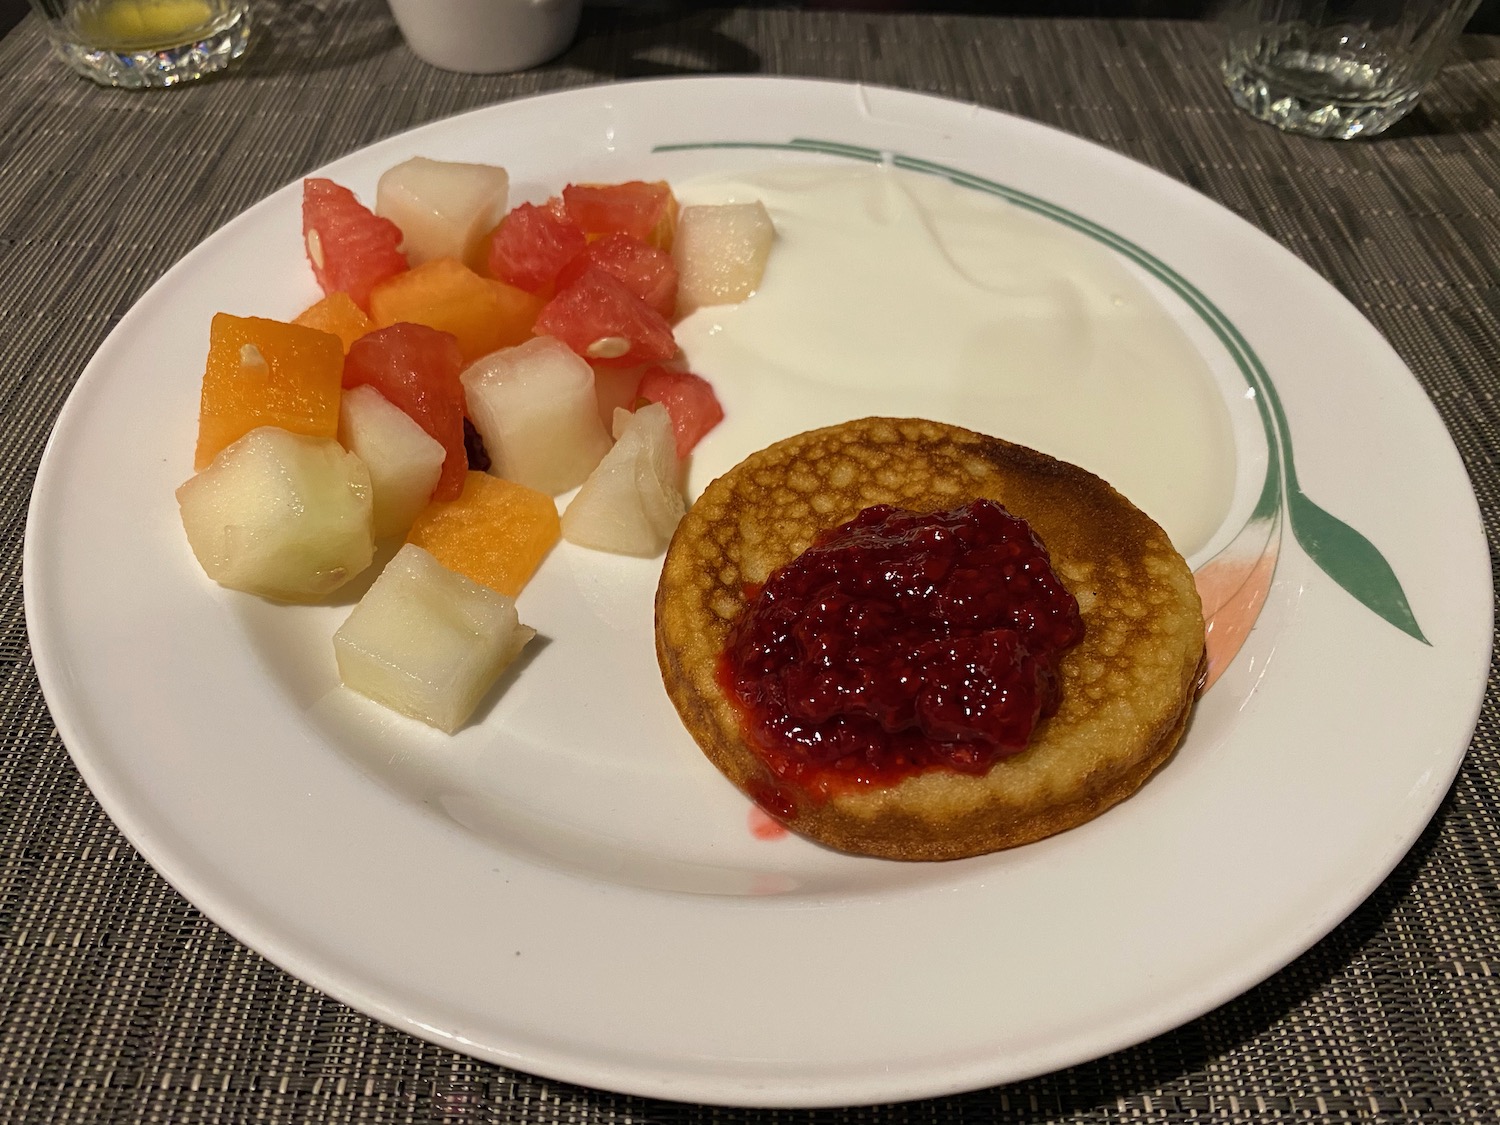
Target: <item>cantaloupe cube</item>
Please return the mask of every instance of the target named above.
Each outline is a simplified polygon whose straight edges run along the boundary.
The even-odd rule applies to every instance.
[[[703,205],[682,208],[671,253],[679,269],[678,314],[685,315],[702,306],[736,303],[749,297],[760,284],[775,234],[772,222],[762,202],[745,204]]]
[[[483,472],[468,472],[462,494],[456,500],[432,503],[417,516],[408,534],[408,542],[424,548],[450,569],[508,596],[516,597],[560,535],[560,521],[551,496]]]
[[[483,697],[536,631],[519,623],[513,599],[448,570],[423,549],[408,543],[394,556],[334,636],[334,651],[343,685],[394,710],[450,733],[467,721]]]
[[[346,292],[335,291],[304,310],[294,318],[293,323],[332,334],[339,337],[346,353],[353,342],[375,328],[374,323]]]
[[[451,334],[457,339],[466,364],[503,347],[513,346],[528,339],[543,303],[538,297],[499,281],[480,276],[453,258],[433,260],[390,278],[376,286],[371,295],[371,314],[380,328],[402,321],[426,325]]]
[[[370,475],[373,498],[373,529],[376,539],[405,535],[416,515],[426,507],[439,480],[447,450],[406,413],[386,399],[374,386],[366,384],[346,389],[341,402],[340,442],[365,463]]]
[[[483,440],[495,474],[552,495],[578,487],[612,444],[599,416],[592,368],[566,345],[551,336],[541,336],[477,360],[461,374],[469,417]]]
[[[259,427],[227,447],[210,465],[176,490],[181,517],[191,548],[208,576],[226,587],[285,601],[315,601],[336,589],[369,565],[373,555],[372,504],[369,474],[360,459],[329,438],[314,438],[273,427]]]
[[[211,322],[209,351],[201,390],[199,428],[194,467],[201,471],[226,447],[259,426],[272,426],[315,437],[334,438],[337,432],[344,349],[336,336],[316,329],[259,318],[242,318],[219,312]]]
[[[375,213],[396,223],[404,235],[402,249],[412,267],[439,258],[455,258],[478,270],[484,263],[488,252],[486,237],[499,223],[508,208],[508,175],[504,168],[489,165],[439,161],[416,156],[387,170],[378,180]]]

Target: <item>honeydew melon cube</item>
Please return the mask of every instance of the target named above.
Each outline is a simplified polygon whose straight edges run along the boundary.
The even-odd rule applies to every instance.
[[[464,724],[496,681],[536,633],[519,622],[514,600],[445,568],[430,553],[413,544],[405,544],[389,562],[332,639],[340,678],[346,687],[400,713],[450,733]]]
[[[478,269],[486,255],[484,240],[506,214],[508,196],[508,173],[502,168],[488,165],[439,161],[416,156],[387,170],[378,180],[375,212],[397,224],[404,236],[402,248],[412,266],[443,258],[457,258]]]
[[[461,374],[469,417],[483,439],[495,475],[552,495],[577,487],[597,465],[612,443],[599,416],[593,369],[560,340],[541,335],[515,347],[500,350],[476,361]]]
[[[226,587],[285,601],[312,601],[327,595],[370,565],[373,554],[371,477],[363,462],[332,439],[296,434],[274,427],[258,427],[227,447],[203,470],[177,489],[181,518],[191,548],[208,576]]]
[[[677,307],[678,315],[685,315],[703,306],[737,303],[751,296],[760,285],[775,235],[774,225],[762,202],[742,204],[700,205],[686,207],[680,212],[672,253],[679,272]]]
[[[614,420],[615,444],[588,477],[562,516],[562,535],[567,540],[583,547],[648,558],[662,552],[686,509],[678,478],[679,472],[671,419],[664,405],[652,403],[633,413],[617,409]]]
[[[369,384],[345,390],[341,398],[339,434],[341,443],[364,462],[369,472],[373,496],[373,534],[377,538],[404,536],[418,513],[427,505],[440,477],[446,453],[444,446],[428,434],[418,423]]]

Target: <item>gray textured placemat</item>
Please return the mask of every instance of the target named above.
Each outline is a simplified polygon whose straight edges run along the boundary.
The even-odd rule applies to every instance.
[[[1215,83],[1209,31],[1194,24],[1024,21],[825,12],[590,9],[580,41],[559,63],[517,77],[463,78],[421,66],[405,49],[379,0],[287,0],[261,5],[264,26],[253,52],[231,76],[163,94],[115,94],[69,77],[45,55],[33,20],[0,41],[0,367],[0,513],[0,898],[0,1122],[557,1122],[749,1120],[1086,1122],[1295,1120],[1477,1122],[1500,1119],[1500,918],[1496,676],[1465,767],[1436,819],[1394,874],[1332,935],[1263,985],[1188,1026],[1102,1060],[1007,1088],[880,1109],[764,1114],[662,1103],[570,1087],[469,1060],[370,1021],[286,975],[208,923],[140,860],[89,796],[52,727],[31,666],[21,605],[20,552],[30,484],[52,420],[85,361],[148,284],[208,233],[263,196],[331,158],[416,124],[515,95],[616,78],[706,71],[828,76],[901,86],[995,106],[1104,143],[1192,185],[1264,229],[1330,279],[1388,336],[1432,397],[1466,460],[1494,543],[1500,486],[1500,40],[1472,38],[1417,114],[1385,141],[1340,145],[1288,138],[1236,115]]]

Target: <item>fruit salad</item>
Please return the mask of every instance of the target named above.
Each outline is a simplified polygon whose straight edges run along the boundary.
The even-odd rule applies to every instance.
[[[510,206],[508,173],[499,167],[414,158],[381,175],[372,210],[345,187],[320,177],[304,181],[302,216],[306,259],[325,296],[289,322],[220,314],[213,319],[201,395],[195,475],[176,491],[186,537],[205,574],[229,588],[285,602],[318,602],[370,567],[382,540],[402,544],[333,638],[334,656],[345,687],[447,732],[458,729],[535,632],[520,622],[514,600],[560,538],[596,550],[648,557],[663,551],[684,511],[682,462],[724,415],[709,381],[690,371],[673,335],[674,320],[703,305],[743,301],[757,288],[775,235],[760,203],[680,208],[668,183],[569,184],[548,201]],[[572,493],[560,515],[557,497]]]

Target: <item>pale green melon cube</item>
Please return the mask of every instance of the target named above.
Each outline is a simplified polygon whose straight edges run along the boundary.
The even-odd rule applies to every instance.
[[[550,336],[540,336],[514,347],[499,350],[474,362],[461,376],[469,416],[483,440],[495,475],[553,495],[578,487],[612,446],[599,415],[594,373],[587,363],[560,341]]]
[[[450,733],[467,721],[479,703],[536,631],[519,623],[514,600],[443,567],[428,551],[408,543],[393,557],[333,638],[340,678],[345,686],[387,707]]]
[[[489,165],[441,161],[417,156],[388,169],[378,180],[375,213],[394,222],[403,232],[402,248],[412,267],[438,258],[456,258],[473,267],[482,265],[486,236],[498,225],[508,206],[508,174],[503,168]]]
[[[400,408],[391,403],[374,386],[364,385],[344,390],[341,398],[339,436],[343,445],[363,460],[370,474],[373,497],[373,526],[376,539],[405,535],[418,513],[428,504],[440,477],[446,454],[445,448]]]
[[[276,427],[258,427],[226,448],[203,470],[176,490],[181,517],[192,550],[208,576],[226,587],[285,601],[312,601],[327,595],[366,568],[373,558],[372,502],[369,472],[360,460],[331,439],[295,434]]]

